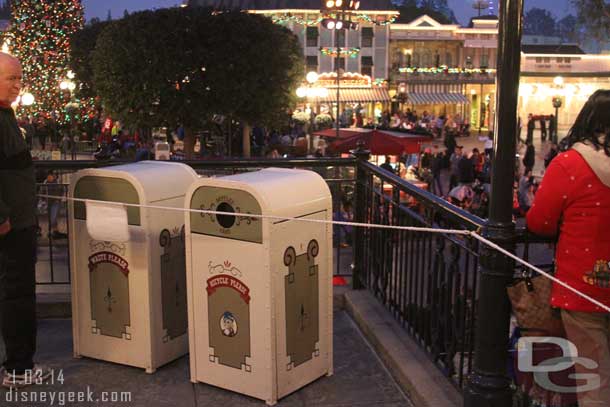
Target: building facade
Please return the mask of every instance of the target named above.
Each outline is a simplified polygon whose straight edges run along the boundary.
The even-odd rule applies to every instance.
[[[587,54],[576,45],[527,45],[522,47],[521,72],[518,112],[523,122],[529,113],[536,115],[546,115],[555,114],[555,108],[552,103],[553,98],[558,97],[562,102],[562,106],[557,110],[559,129],[566,129],[571,126],[582,107],[592,93],[599,89],[610,89],[610,55],[602,54]]]
[[[470,122],[472,128],[484,130],[492,128],[495,97],[495,70],[497,47],[497,18],[482,17],[472,21],[468,28],[452,24],[440,24],[426,14],[406,24],[392,24],[390,28],[390,85],[392,97],[400,109],[407,107],[418,112],[426,111],[435,115],[455,115]]]
[[[315,97],[307,97],[306,101],[317,111],[336,112],[337,97],[336,84],[326,79],[338,70],[344,79],[343,84],[339,84],[339,99],[342,110],[348,106],[361,108],[366,117],[379,116],[384,109],[389,108],[390,98],[388,91],[390,27],[398,13],[389,0],[362,0],[360,9],[351,14],[351,20],[359,25],[357,30],[329,30],[323,26],[322,21],[329,14],[321,11],[322,1],[315,0],[191,0],[188,5],[206,6],[221,9],[236,9],[267,16],[273,21],[290,29],[297,37],[303,49],[305,72],[316,72],[325,80],[319,84],[314,83],[308,86],[324,86],[326,93],[317,93]],[[354,81],[356,74],[363,75],[371,79]]]
[[[407,23],[394,23],[398,13],[389,0],[361,0],[361,9],[351,17],[359,25],[357,30],[340,30],[336,33],[323,27],[322,19],[327,15],[321,11],[321,0],[191,0],[188,4],[212,7],[223,10],[236,9],[268,16],[276,23],[286,26],[297,36],[303,49],[305,72],[317,72],[323,79],[319,83],[306,86],[323,86],[328,92],[304,99],[316,110],[336,111],[337,97],[336,86],[332,79],[338,68],[345,82],[340,86],[339,99],[341,108],[361,106],[366,117],[379,116],[383,110],[403,110],[409,108],[420,113],[426,111],[435,115],[456,115],[469,122],[472,130],[484,132],[493,129],[495,112],[495,85],[498,35],[498,20],[496,16],[482,16],[473,18],[467,27],[451,24],[441,24],[425,14]],[[566,127],[571,123],[587,98],[597,89],[610,87],[610,55],[587,55],[577,46],[557,44],[553,41],[529,38],[522,51],[519,114],[524,121],[528,113],[543,115],[553,114],[552,97],[561,96],[563,104],[559,111],[559,127]]]

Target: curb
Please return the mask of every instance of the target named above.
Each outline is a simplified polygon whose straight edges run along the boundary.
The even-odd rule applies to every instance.
[[[421,349],[399,325],[386,310],[367,290],[347,291],[344,296],[345,309],[358,326],[388,369],[399,385],[417,407],[462,407],[463,403],[461,394],[429,359]]]

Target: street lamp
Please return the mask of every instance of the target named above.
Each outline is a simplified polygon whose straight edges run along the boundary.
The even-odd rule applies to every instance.
[[[71,70],[66,73],[66,78],[60,82],[59,86],[62,91],[67,91],[69,99],[68,103],[66,103],[65,108],[66,114],[70,110],[74,111],[78,108],[78,104],[72,101],[73,93],[76,87],[76,83],[72,80],[75,78],[75,74]],[[71,113],[69,117],[69,127],[68,136],[70,141],[70,145],[72,149],[72,159],[75,159],[76,152],[75,152],[73,128],[73,113]]]
[[[324,98],[328,96],[328,89],[324,87],[316,87],[314,86],[318,79],[318,75],[316,71],[312,71],[306,74],[307,87],[302,86],[296,89],[296,93],[297,97],[302,98],[313,99],[317,102],[318,97]],[[309,134],[310,138],[309,149],[311,152],[313,149],[313,138],[311,132],[314,126],[314,121],[312,113],[311,106],[306,109],[310,116],[310,130]]]
[[[335,30],[335,35],[336,57],[335,68],[337,77],[336,81],[337,93],[336,126],[336,136],[339,137],[340,129],[339,117],[340,111],[340,81],[341,71],[339,65],[341,54],[341,47],[338,42],[339,36],[339,30],[357,30],[358,24],[351,21],[351,14],[360,8],[360,0],[327,0],[323,2],[323,8],[322,13],[333,13],[331,18],[324,18],[321,22],[322,26],[330,30]]]
[[[558,94],[552,98],[552,104],[555,109],[555,114],[553,126],[553,136],[551,140],[552,142],[557,143],[558,137],[558,110],[562,105],[562,101],[561,96]],[[553,80],[554,87],[555,87],[558,93],[560,93],[564,86],[564,79],[560,76],[556,76]]]

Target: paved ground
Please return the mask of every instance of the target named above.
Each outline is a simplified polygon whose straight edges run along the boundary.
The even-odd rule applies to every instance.
[[[72,357],[72,333],[70,320],[42,320],[39,324],[39,350],[37,357],[56,369],[56,379],[61,370],[65,383],[34,386],[22,390],[19,397],[48,397],[45,403],[15,401],[16,393],[0,389],[0,405],[4,407],[15,406],[44,406],[59,405],[59,397],[67,397],[72,392],[93,392],[93,397],[101,399],[103,391],[114,397],[131,396],[130,402],[80,402],[63,404],[77,407],[106,405],[110,406],[149,407],[174,406],[182,407],[219,406],[227,407],[248,406],[263,406],[264,402],[201,383],[193,384],[189,381],[189,368],[188,355],[161,368],[152,376],[139,369],[86,358],[76,359]],[[339,311],[334,314],[334,376],[323,377],[278,402],[278,406],[336,406],[384,406],[389,407],[412,406],[400,390],[352,321],[345,312]],[[55,404],[51,404],[49,397],[55,397]]]

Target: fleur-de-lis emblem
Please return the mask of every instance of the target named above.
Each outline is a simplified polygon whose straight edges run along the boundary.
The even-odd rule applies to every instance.
[[[110,287],[108,287],[107,293],[105,297],[104,298],[104,302],[108,304],[107,309],[109,313],[112,313],[112,304],[116,304],[116,300],[113,296]]]

